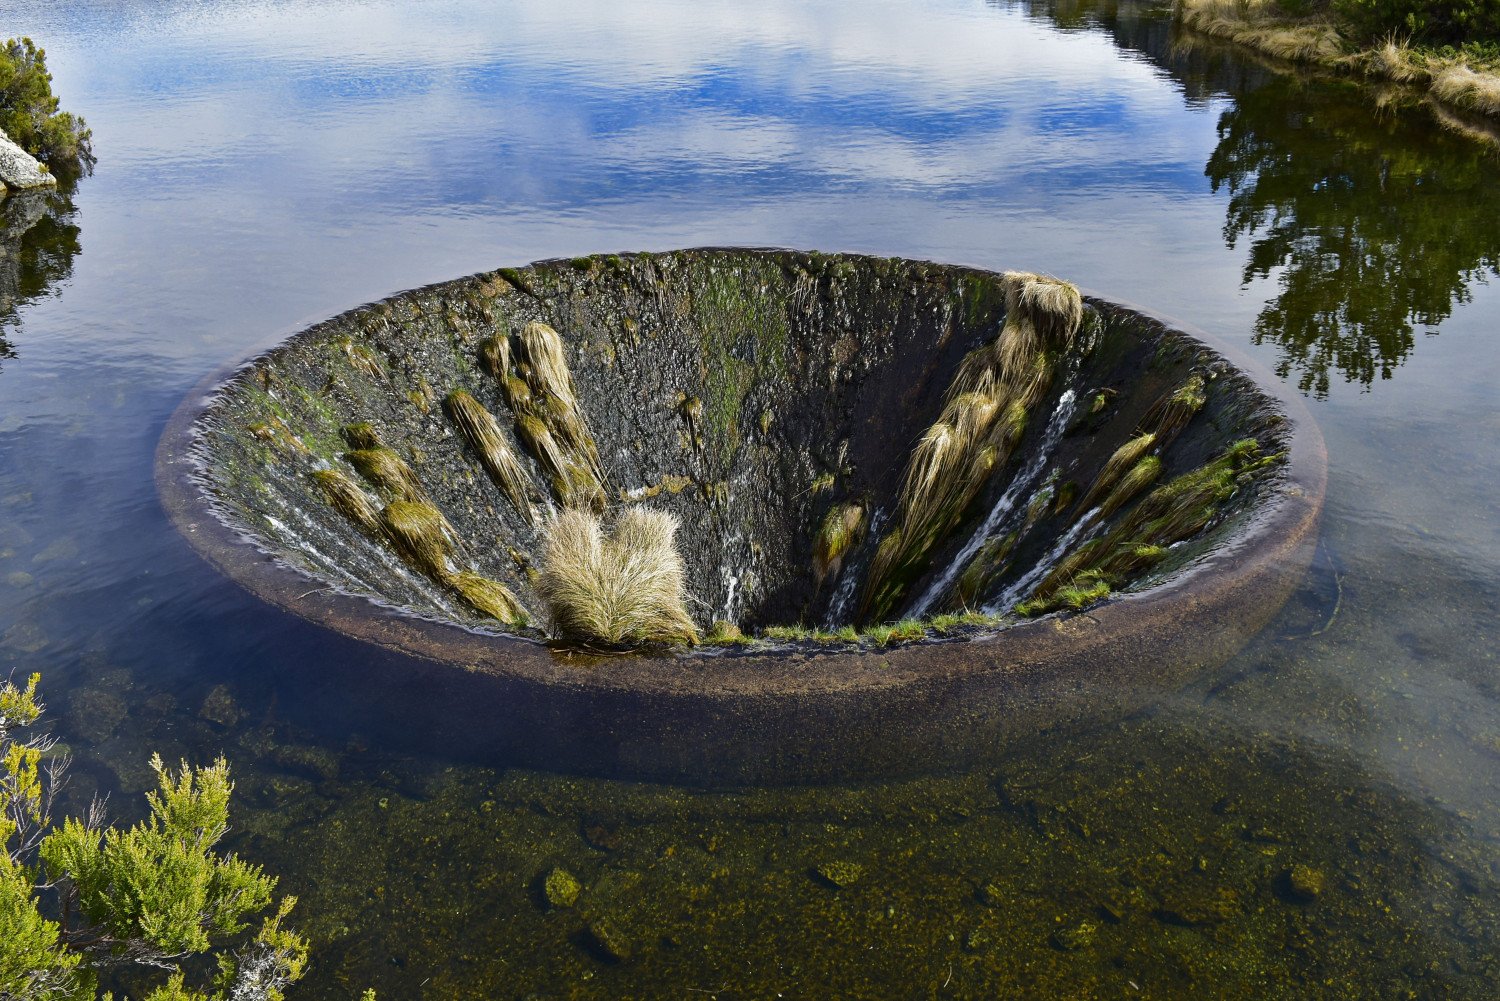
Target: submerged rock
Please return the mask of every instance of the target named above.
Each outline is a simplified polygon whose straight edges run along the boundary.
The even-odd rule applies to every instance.
[[[819,863],[815,868],[816,875],[825,882],[836,888],[845,888],[858,882],[863,877],[865,870],[863,865],[848,860],[829,860]]]
[[[582,891],[582,886],[578,879],[565,869],[555,868],[546,875],[543,886],[544,895],[549,905],[555,908],[571,908],[577,901]]]

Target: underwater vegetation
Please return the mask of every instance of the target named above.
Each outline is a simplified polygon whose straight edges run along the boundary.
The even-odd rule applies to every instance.
[[[1026,272],[982,273],[912,262],[793,253],[692,251],[553,262],[468,279],[357,310],[246,374],[226,436],[239,450],[217,466],[244,488],[260,530],[313,532],[301,559],[339,558],[339,581],[361,580],[392,601],[431,615],[592,650],[801,643],[867,647],[993,630],[1046,611],[1076,610],[1190,561],[1209,544],[1197,538],[1257,494],[1246,486],[1271,465],[1252,458],[1276,426],[1249,382],[1200,345],[1134,313],[1084,299],[1069,282]]]

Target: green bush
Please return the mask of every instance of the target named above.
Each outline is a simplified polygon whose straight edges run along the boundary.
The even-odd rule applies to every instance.
[[[19,737],[41,714],[35,675],[25,688],[0,681],[0,1001],[93,1001],[98,995],[98,970],[122,965],[170,970],[170,975],[141,998],[149,1001],[282,1001],[284,988],[302,978],[309,950],[305,939],[283,926],[295,899],[272,900],[276,879],[232,855],[219,855],[216,847],[225,833],[232,784],[223,758],[204,768],[168,769],[157,756],[152,761],[160,786],[148,796],[149,818],[127,829],[104,825],[95,815],[54,825],[49,813],[61,771],[49,737]],[[208,953],[216,954],[219,972],[206,992],[188,988],[178,962]],[[255,933],[247,936],[249,917],[275,905]],[[236,949],[223,948],[231,940],[241,941]]]
[[[1332,0],[1332,9],[1354,32],[1354,42],[1377,43],[1393,36],[1426,45],[1459,44],[1500,40],[1500,0]]]
[[[59,101],[51,92],[51,76],[46,70],[45,51],[37,47],[30,38],[9,39],[0,51],[0,128],[15,142],[61,178],[71,179],[91,172],[96,161],[92,148],[92,134],[82,118],[58,110]]]

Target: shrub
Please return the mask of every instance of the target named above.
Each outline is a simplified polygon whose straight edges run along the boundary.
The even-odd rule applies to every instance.
[[[244,936],[250,916],[272,906],[276,879],[250,863],[215,851],[226,830],[232,781],[223,758],[208,767],[168,769],[157,756],[152,761],[160,786],[148,796],[149,818],[127,829],[102,824],[98,803],[86,819],[68,818],[55,827],[49,812],[65,766],[49,737],[19,735],[36,721],[43,708],[36,700],[38,676],[33,675],[25,688],[0,682],[0,998],[33,1001],[92,1001],[97,997],[98,970],[123,964],[172,971],[165,981],[143,997],[148,1001],[282,1001],[284,988],[302,977],[308,954],[307,941],[283,925],[296,900],[284,896],[252,936],[232,951],[223,949],[225,939]],[[208,994],[188,988],[177,962],[217,950],[219,973]],[[48,894],[59,895],[58,906],[43,906]]]
[[[1429,45],[1454,44],[1500,40],[1500,0],[1332,0],[1332,9],[1337,16],[1351,27],[1356,42],[1372,44],[1394,35]]]
[[[51,76],[46,69],[45,54],[30,38],[9,39],[0,51],[0,128],[16,143],[47,166],[58,177],[68,179],[91,173],[96,161],[92,148],[92,133],[82,118],[58,110],[59,100],[51,92]]]

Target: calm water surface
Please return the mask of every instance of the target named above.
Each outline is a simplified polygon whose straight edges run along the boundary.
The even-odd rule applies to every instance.
[[[970,2],[612,3],[179,2],[43,3],[7,3],[0,34],[30,34],[46,46],[59,93],[93,125],[100,167],[68,196],[0,205],[0,671],[43,671],[55,726],[77,755],[73,802],[108,791],[117,815],[134,816],[150,750],[201,761],[222,750],[237,769],[234,849],[280,873],[318,947],[305,997],[343,997],[370,983],[386,998],[1493,997],[1500,974],[1500,388],[1500,158],[1437,124],[1407,98],[1298,75],[1174,33],[1141,7]],[[309,321],[420,283],[545,257],[702,244],[786,245],[1049,271],[1213,331],[1305,393],[1328,440],[1332,474],[1318,563],[1285,611],[1240,657],[1146,714],[1081,736],[1043,738],[974,773],[851,788],[714,792],[549,775],[444,753],[444,719],[422,709],[423,675],[394,691],[360,682],[372,653],[258,605],[197,560],[157,508],[151,454],[168,414],[199,379]],[[587,885],[581,911],[539,907],[538,878],[560,864]],[[828,860],[861,865],[859,882],[836,890],[810,874]],[[1310,900],[1287,877],[1300,865],[1322,882]]]

